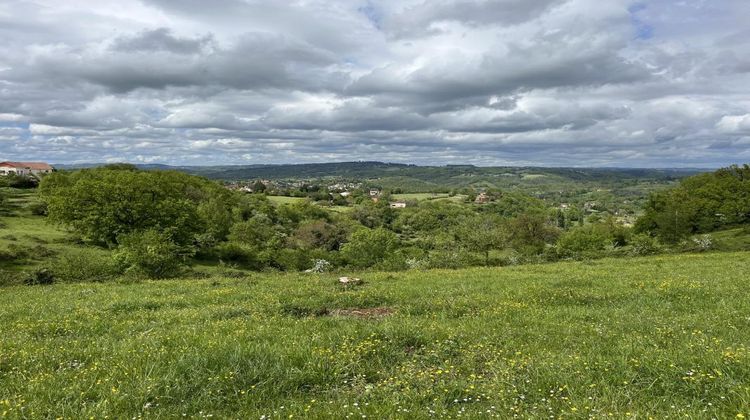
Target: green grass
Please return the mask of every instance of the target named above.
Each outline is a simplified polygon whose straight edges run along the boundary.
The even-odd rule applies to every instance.
[[[449,196],[448,194],[440,193],[405,193],[401,194],[392,194],[392,198],[396,200],[427,200],[439,198],[448,198]]]
[[[449,194],[441,193],[404,193],[402,194],[392,194],[392,198],[395,200],[412,200],[416,201],[429,200],[449,200],[457,202],[461,202],[467,197],[463,195],[456,195],[451,197]]]
[[[605,260],[503,268],[396,273],[362,273],[365,284],[344,290],[331,275],[257,274],[245,279],[214,278],[130,283],[90,283],[0,288],[0,416],[15,418],[153,417],[282,418],[425,418],[429,417],[572,418],[635,417],[734,418],[741,413],[750,417],[750,275],[750,254],[741,252]],[[356,308],[392,312],[390,316],[360,318],[347,311]]]
[[[19,249],[24,250],[28,257],[15,261],[0,261],[0,286],[10,283],[17,283],[24,274],[43,267],[54,268],[58,262],[58,258],[65,255],[80,254],[93,258],[109,256],[110,252],[106,249],[84,246],[77,243],[71,234],[59,226],[49,223],[45,217],[33,215],[29,208],[38,199],[33,191],[25,190],[10,190],[8,204],[0,214],[0,251],[4,250]]]
[[[353,207],[349,206],[327,206],[329,207],[324,207],[328,210],[338,213],[345,213],[349,212],[353,210]]]
[[[712,239],[714,249],[722,251],[730,251],[745,250],[750,251],[750,227],[743,228],[739,228],[715,232],[710,233],[709,235]],[[703,235],[696,235],[697,238]]]
[[[270,201],[276,204],[293,204],[307,200],[307,198],[301,197],[276,196],[267,196]]]

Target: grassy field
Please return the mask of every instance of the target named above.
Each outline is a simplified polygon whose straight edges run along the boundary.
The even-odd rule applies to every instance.
[[[304,197],[275,196],[267,196],[268,199],[272,202],[276,204],[292,204],[305,201],[308,199]]]
[[[403,201],[412,200],[416,201],[429,200],[448,200],[457,202],[461,202],[467,197],[463,195],[456,195],[451,197],[449,194],[435,193],[404,193],[402,194],[393,194],[392,197],[395,200],[405,200]]]
[[[237,418],[427,418],[431,417],[568,418],[640,418],[676,416],[687,418],[750,418],[750,253],[716,253],[482,269],[396,273],[362,273],[365,284],[343,289],[331,275],[255,274],[245,278],[216,278],[128,283],[90,283],[0,288],[0,416],[9,418],[200,417]]]

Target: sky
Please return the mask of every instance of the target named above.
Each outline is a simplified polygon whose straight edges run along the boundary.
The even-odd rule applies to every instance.
[[[96,0],[3,0],[0,4],[0,160],[46,161],[56,163],[121,162],[196,165],[292,163],[370,160],[435,165],[450,164],[601,167],[717,167],[750,162],[750,3],[746,0],[275,0]]]

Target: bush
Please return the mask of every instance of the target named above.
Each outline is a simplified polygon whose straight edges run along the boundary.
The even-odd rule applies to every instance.
[[[27,176],[11,174],[6,176],[5,180],[8,186],[12,188],[25,189],[30,189],[35,188],[39,185],[39,180],[32,176]]]
[[[273,252],[273,255],[269,255],[273,260],[271,265],[281,270],[290,271],[301,271],[311,267],[313,263],[310,254],[303,250],[285,248]]]
[[[384,228],[370,229],[364,228],[353,233],[348,243],[343,246],[341,252],[343,257],[350,265],[360,268],[368,268],[382,262],[393,255],[400,245],[399,240],[396,234]]]
[[[177,276],[184,267],[184,259],[192,254],[174,243],[168,234],[151,229],[141,232],[134,232],[122,235],[117,238],[119,246],[114,256],[116,262],[123,271],[144,275],[151,278],[165,278]]]
[[[260,259],[257,250],[250,246],[234,242],[225,242],[219,244],[212,249],[211,253],[212,257],[223,263],[232,263],[240,265],[246,268],[255,269],[259,269],[263,267],[263,264]]]
[[[591,225],[573,228],[560,237],[557,243],[557,250],[559,255],[563,257],[571,257],[575,258],[592,257],[602,254],[606,247],[612,244],[612,236],[604,230]]]
[[[28,208],[33,215],[42,216],[46,216],[48,213],[48,207],[46,202],[41,201],[37,201],[28,205]]]
[[[710,235],[706,234],[697,238],[693,238],[693,242],[698,251],[706,251],[711,250],[714,246],[713,239]]]
[[[630,243],[632,247],[632,254],[637,256],[652,255],[657,253],[662,249],[656,240],[656,239],[648,235],[644,234],[637,234],[630,239]]]
[[[56,280],[52,272],[45,268],[43,268],[30,273],[24,280],[25,285],[48,285],[53,284]]]
[[[330,271],[332,264],[328,261],[324,259],[317,259],[313,261],[313,266],[309,269],[305,270],[305,272],[312,273],[324,273]]]
[[[82,251],[73,252],[67,253],[61,256],[54,269],[55,275],[63,281],[85,281],[100,282],[113,279],[118,275],[122,273],[116,261],[112,258],[108,256],[93,252]]]

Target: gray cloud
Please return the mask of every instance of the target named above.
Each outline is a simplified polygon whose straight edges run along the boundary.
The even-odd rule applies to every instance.
[[[750,6],[744,1],[707,2],[563,0],[326,0],[275,2],[260,0],[221,0],[208,5],[202,1],[143,0],[124,7],[120,2],[75,0],[62,7],[59,2],[15,0],[0,9],[0,147],[0,159],[41,160],[68,162],[119,160],[181,164],[297,162],[370,159],[431,164],[454,163],[619,166],[716,166],[750,160],[750,44],[745,23],[750,19]]]
[[[133,37],[121,37],[115,40],[111,48],[117,52],[143,52],[164,51],[179,54],[195,54],[199,52],[210,45],[213,39],[210,35],[194,39],[188,38],[179,38],[174,36],[168,28],[159,28],[152,30],[147,30]]]

